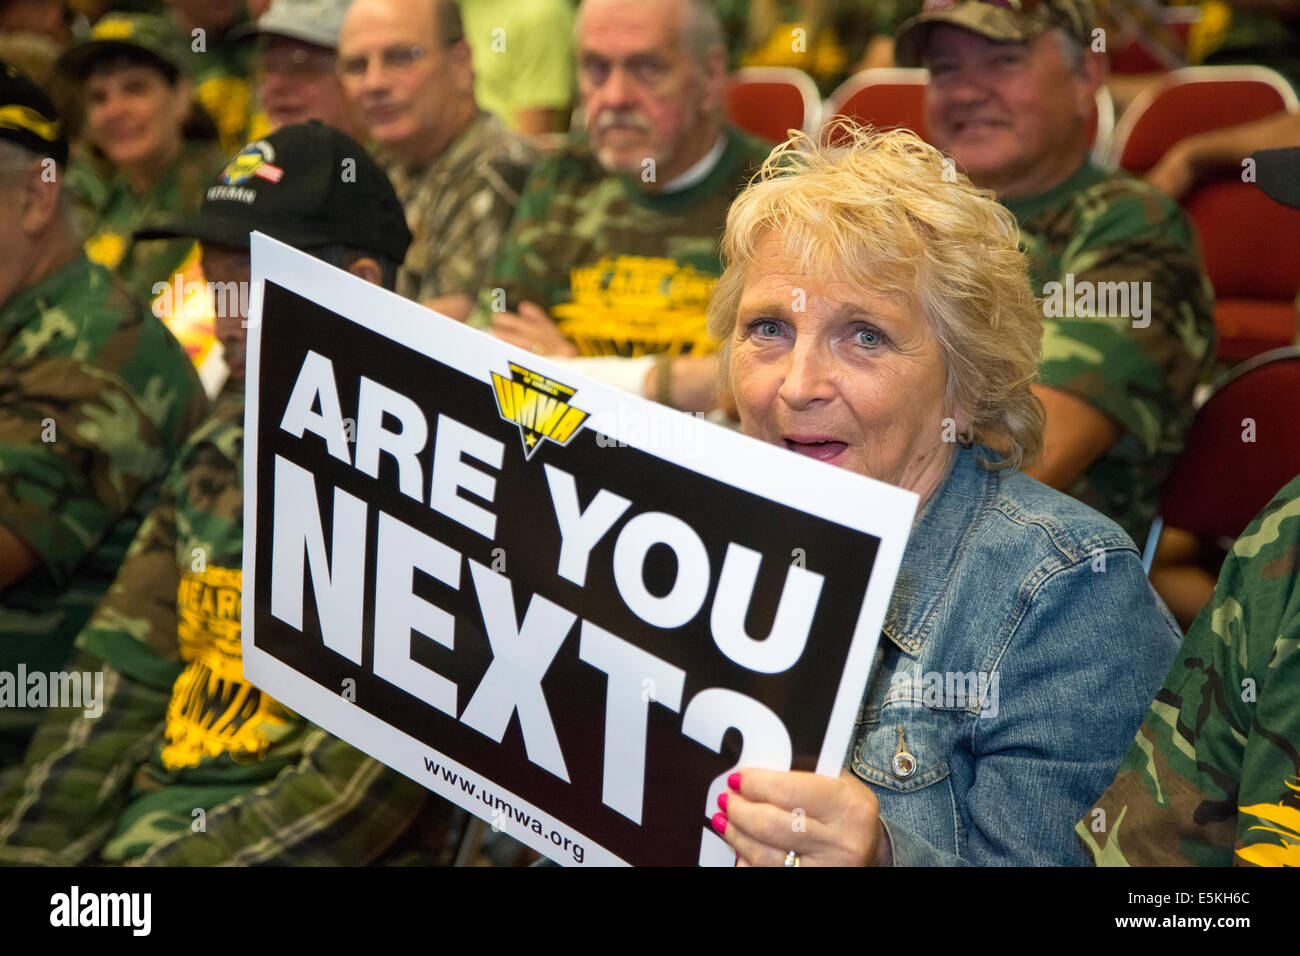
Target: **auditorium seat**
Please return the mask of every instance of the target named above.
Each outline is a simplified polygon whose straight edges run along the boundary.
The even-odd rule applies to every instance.
[[[817,87],[811,78],[800,70],[783,67],[752,67],[739,70],[730,77],[725,94],[725,114],[730,123],[754,135],[773,143],[784,142],[789,129],[801,130],[812,136],[816,135],[820,125],[821,103]]]
[[[1197,230],[1216,297],[1217,355],[1225,361],[1236,362],[1294,342],[1296,327],[1295,297],[1300,287],[1300,211],[1274,203],[1235,169],[1222,178],[1200,184],[1181,201]],[[1140,176],[1149,171],[1175,142],[1191,134],[1258,120],[1282,111],[1296,112],[1298,99],[1286,80],[1273,70],[1256,66],[1192,67],[1174,71],[1140,94],[1118,122],[1109,162]]]
[[[1300,348],[1288,347],[1261,354],[1229,371],[1215,386],[1190,427],[1185,447],[1164,489],[1160,511],[1145,545],[1144,564],[1149,570],[1164,523],[1206,538],[1235,539],[1284,484],[1300,473],[1300,431],[1294,422],[1300,405]]]

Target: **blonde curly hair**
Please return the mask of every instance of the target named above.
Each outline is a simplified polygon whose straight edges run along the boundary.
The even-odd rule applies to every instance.
[[[1030,390],[1041,355],[1042,319],[1031,289],[1015,219],[988,191],[975,188],[941,153],[909,131],[879,131],[843,120],[831,128],[824,147],[798,132],[774,150],[730,208],[722,247],[726,268],[715,289],[708,310],[709,335],[721,343],[724,385],[729,378],[731,342],[748,269],[763,238],[778,236],[785,255],[799,264],[799,272],[831,277],[913,305],[926,319],[939,344],[947,371],[947,396],[951,409],[962,408],[971,438],[1001,452],[1004,458],[988,467],[1020,468],[1032,461],[1041,449],[1044,420],[1042,405]]]

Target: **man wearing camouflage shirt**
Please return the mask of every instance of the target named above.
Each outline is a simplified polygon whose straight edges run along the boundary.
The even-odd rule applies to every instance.
[[[1299,476],[1284,487],[1239,538],[1224,565],[1212,603],[1199,614],[1122,763],[1114,782],[1074,829],[1098,865],[1300,865],[1300,653],[1300,480]]]
[[[30,81],[0,63],[0,265],[0,769],[17,760],[49,700],[46,693],[25,693],[50,686],[48,676],[65,665],[75,636],[110,583],[168,465],[205,410],[205,400],[193,368],[176,339],[104,269],[89,262],[82,253],[63,179],[68,147],[48,98]]]
[[[77,711],[56,711],[41,725],[26,756],[23,779],[0,794],[0,863],[63,864],[105,862],[153,865],[286,864],[364,864],[381,859],[422,859],[423,836],[444,821],[450,808],[418,784],[316,727],[249,683],[243,673],[241,648],[244,373],[246,331],[240,309],[217,317],[232,375],[210,418],[196,430],[164,481],[159,502],[144,523],[109,594],[77,639],[86,667],[104,672],[103,714],[95,720]],[[391,285],[409,240],[400,207],[384,175],[355,140],[316,122],[286,127],[246,147],[213,185],[197,218],[148,233],[200,238],[205,272],[213,282],[248,283],[250,270],[248,235],[255,228],[371,281]],[[345,181],[337,171],[350,159],[356,174]],[[256,175],[269,166],[273,179]]]
[[[987,0],[929,0],[920,15],[902,26],[895,45],[899,65],[929,67],[925,112],[931,136],[979,186],[991,188],[1018,219],[1035,289],[1044,301],[1043,354],[1035,390],[1046,411],[1045,448],[1031,475],[1078,498],[1117,521],[1141,545],[1156,511],[1159,491],[1181,449],[1192,410],[1192,391],[1213,358],[1212,294],[1191,225],[1178,206],[1154,188],[1122,172],[1109,173],[1089,164],[1088,126],[1096,92],[1105,77],[1105,58],[1091,51],[1094,17],[1089,0],[1043,0],[1021,12]]]
[[[536,152],[475,103],[472,59],[456,0],[354,0],[339,32],[338,61],[345,92],[368,128],[403,207],[413,239],[398,284],[398,294],[438,309],[445,297],[474,295],[484,285]]]
[[[578,370],[621,388],[687,411],[710,411],[716,402],[717,359],[706,329],[706,307],[721,268],[719,245],[728,206],[769,151],[766,146],[723,124],[721,110],[726,58],[721,27],[708,0],[586,0],[577,12],[579,87],[587,119],[586,136],[538,165],[529,180],[490,281],[484,287],[470,321],[519,346],[541,354],[573,359]]]

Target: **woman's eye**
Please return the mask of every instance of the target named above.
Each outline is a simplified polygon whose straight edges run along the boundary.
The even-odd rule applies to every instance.
[[[781,328],[780,323],[774,320],[760,320],[751,325],[751,330],[757,337],[764,338],[774,338],[780,335]]]
[[[878,329],[867,327],[858,329],[855,333],[855,340],[858,345],[868,349],[875,349],[885,344],[885,337]]]

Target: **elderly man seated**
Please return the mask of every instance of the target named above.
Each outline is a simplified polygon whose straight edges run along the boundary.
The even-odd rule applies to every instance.
[[[528,180],[492,276],[483,289],[472,322],[491,327],[500,338],[533,351],[557,357],[583,357],[582,370],[613,384],[684,410],[707,411],[717,402],[717,365],[706,330],[705,308],[721,266],[717,245],[729,204],[768,150],[721,121],[726,52],[717,16],[708,0],[585,0],[578,12],[577,41],[580,92],[587,120],[586,136],[540,163]],[[471,307],[467,300],[450,313],[461,318]]]
[[[1114,518],[1138,543],[1143,542],[1156,511],[1160,489],[1182,447],[1191,416],[1193,389],[1213,358],[1212,294],[1192,227],[1179,207],[1156,189],[1122,172],[1108,172],[1089,163],[1089,122],[1106,67],[1103,55],[1091,51],[1094,17],[1090,0],[1050,0],[1014,7],[1003,0],[932,0],[899,31],[895,52],[900,65],[929,67],[925,112],[931,137],[978,186],[992,189],[1020,222],[1022,243],[1030,259],[1034,292],[1043,299],[1044,341],[1036,393],[1048,412],[1044,453],[1030,473]]]

